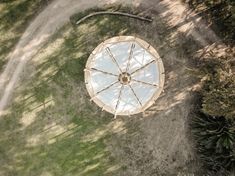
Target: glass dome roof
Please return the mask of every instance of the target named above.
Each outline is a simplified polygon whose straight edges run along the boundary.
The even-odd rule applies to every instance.
[[[88,59],[85,70],[85,81],[87,90],[93,101],[104,110],[105,110],[115,115],[130,115],[142,112],[152,105],[159,96],[163,89],[164,81],[164,69],[162,61],[157,52],[153,47],[146,42],[138,38],[131,36],[117,36],[109,39],[97,46]]]

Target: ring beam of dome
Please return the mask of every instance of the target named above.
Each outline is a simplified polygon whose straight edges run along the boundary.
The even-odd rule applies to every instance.
[[[163,63],[158,53],[151,45],[141,39],[131,36],[118,36],[106,40],[97,46],[90,55],[87,61],[85,70],[85,81],[87,90],[92,100],[101,108],[115,115],[133,115],[144,111],[152,105],[160,95],[163,89],[165,76]]]

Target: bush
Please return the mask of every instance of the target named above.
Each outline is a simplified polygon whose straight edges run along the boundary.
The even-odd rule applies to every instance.
[[[221,116],[232,119],[235,119],[235,75],[232,73],[230,64],[227,61],[220,58],[221,59],[214,60],[216,59],[207,61],[205,69],[207,72],[207,78],[204,84],[202,91],[202,111],[206,114],[210,115],[211,116],[217,116],[217,117]]]
[[[210,172],[214,172],[219,173],[228,171],[235,167],[235,154],[234,150],[235,144],[235,134],[234,123],[232,120],[221,117],[215,117],[209,116],[201,112],[192,120],[192,130],[196,143],[196,147],[199,154],[205,166]]]
[[[204,58],[201,67],[202,75],[202,88],[199,93],[201,97],[199,103],[198,108],[196,108],[196,112],[192,120],[191,125],[192,131],[196,145],[196,149],[199,155],[203,162],[203,166],[207,169],[208,173],[206,174],[215,175],[227,175],[235,166],[235,76],[232,70],[231,62],[234,58],[226,57],[217,57],[210,53],[209,56]]]

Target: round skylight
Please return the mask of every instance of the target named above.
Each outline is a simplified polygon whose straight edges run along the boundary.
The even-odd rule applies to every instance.
[[[138,38],[131,36],[117,36],[109,39],[97,46],[88,59],[85,70],[85,81],[88,92],[94,102],[103,109],[115,115],[130,115],[142,112],[152,105],[159,96],[163,89],[164,81],[164,69],[162,61],[157,52],[153,47],[146,42]]]

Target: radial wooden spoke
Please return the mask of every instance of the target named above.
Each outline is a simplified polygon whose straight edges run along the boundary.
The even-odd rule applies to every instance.
[[[92,71],[92,70],[106,74],[118,77],[118,75],[108,72],[94,68],[91,68],[86,70]]]
[[[144,50],[142,59],[142,63],[144,61],[146,50]]]
[[[120,81],[117,81],[115,82],[101,90],[97,92],[95,96],[104,91],[108,89],[119,82]]]
[[[143,69],[154,62],[156,61],[154,60],[152,60],[152,61],[139,68],[131,73],[131,75]]]
[[[142,81],[137,80],[132,78],[132,82],[133,81],[143,84],[155,87],[157,87],[157,84],[153,84]]]
[[[121,95],[124,85],[122,85],[121,89],[120,89],[118,98],[117,103],[115,108],[115,112],[116,112],[120,102]]]
[[[141,106],[142,108],[142,104],[134,91],[131,85],[129,83],[129,86],[132,91],[138,102]]]
[[[121,74],[122,72],[122,71],[116,59],[113,55],[109,47],[108,47],[105,49],[107,53],[108,53],[112,60],[117,66]]]
[[[130,65],[130,61],[133,55],[133,49],[135,48],[135,44],[133,43],[132,42],[131,47],[129,54],[127,63],[126,72],[128,72]]]

